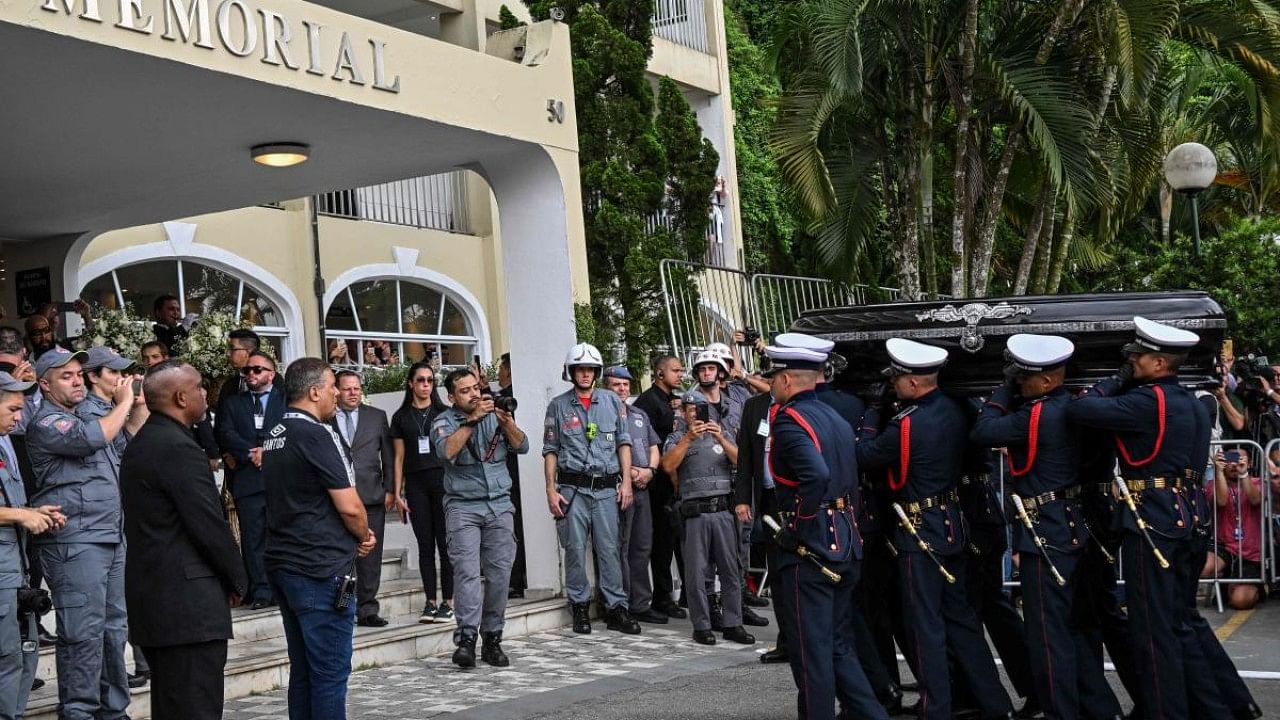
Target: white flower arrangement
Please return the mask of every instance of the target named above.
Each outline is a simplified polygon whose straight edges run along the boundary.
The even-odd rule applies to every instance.
[[[195,367],[205,379],[210,381],[227,376],[233,372],[227,353],[229,333],[240,328],[250,328],[249,324],[241,322],[228,313],[214,312],[203,315],[194,323],[185,339],[177,343],[175,350],[179,358]],[[267,343],[263,343],[261,350],[269,355],[273,355],[273,348]],[[280,368],[282,374],[284,369]]]
[[[73,342],[77,350],[85,350],[95,346],[106,346],[114,349],[122,356],[136,360],[140,358],[141,346],[156,339],[151,327],[151,323],[143,319],[132,316],[127,310],[113,310],[99,309],[94,312],[92,326]]]

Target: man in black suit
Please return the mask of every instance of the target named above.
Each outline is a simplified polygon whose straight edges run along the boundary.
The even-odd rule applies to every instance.
[[[750,397],[744,404],[738,438],[738,462],[733,495],[736,514],[740,522],[747,523],[762,514],[776,515],[778,510],[773,479],[768,469],[767,449],[769,444],[770,416],[773,401],[769,392]],[[787,640],[794,632],[793,622],[794,614],[788,610],[787,599],[777,586],[778,574],[775,570],[779,559],[777,545],[760,536],[757,541],[764,542],[770,592],[779,626],[777,646],[761,655],[761,663],[788,663]]]
[[[383,410],[363,404],[361,377],[353,371],[344,370],[337,373],[338,412],[329,423],[337,432],[354,470],[357,490],[366,510],[368,525],[379,540],[371,553],[357,560],[357,625],[371,627],[385,627],[389,622],[378,615],[379,605],[377,600],[384,544],[383,533],[387,508],[395,508],[394,455],[387,417]]]
[[[223,517],[222,507],[206,457],[189,428],[206,413],[200,373],[180,360],[167,360],[150,369],[142,387],[151,415],[122,456],[120,476],[126,550],[125,589],[130,641],[143,651],[151,667],[151,713],[156,720],[221,718],[223,706],[223,675],[227,654],[227,640],[232,637],[230,610],[247,593],[248,581],[232,535]]]
[[[274,384],[276,373],[275,360],[261,352],[252,352],[240,372],[246,388],[242,391],[223,397],[218,409],[215,428],[220,449],[228,458],[228,480],[237,511],[241,536],[241,548],[249,580],[249,593],[245,600],[255,610],[274,604],[264,567],[266,527],[266,509],[265,488],[261,469],[263,441],[268,433],[282,418],[286,404],[284,392]]]

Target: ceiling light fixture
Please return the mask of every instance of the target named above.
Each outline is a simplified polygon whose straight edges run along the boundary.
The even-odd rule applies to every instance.
[[[259,164],[272,167],[291,167],[305,162],[309,157],[310,149],[308,145],[300,143],[281,142],[255,146],[251,149],[252,159]]]

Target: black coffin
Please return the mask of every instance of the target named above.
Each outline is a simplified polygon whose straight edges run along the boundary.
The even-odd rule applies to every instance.
[[[1196,332],[1201,338],[1179,374],[1187,386],[1207,386],[1216,382],[1215,361],[1225,336],[1226,322],[1220,305],[1206,293],[1195,291],[1164,292],[1031,296],[951,301],[906,302],[820,310],[803,313],[791,329],[832,340],[850,364],[836,381],[839,386],[861,392],[884,380],[881,371],[888,363],[884,340],[894,337],[908,338],[947,349],[950,357],[941,377],[942,388],[954,395],[982,395],[1001,382],[1006,337],[1018,333],[1056,334],[1071,338],[1077,349],[1068,369],[1068,385],[1085,387],[1112,374],[1121,362],[1120,348],[1134,336],[1132,317],[1139,316]]]

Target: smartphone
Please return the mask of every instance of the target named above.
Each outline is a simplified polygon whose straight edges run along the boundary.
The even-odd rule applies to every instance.
[[[142,390],[142,386],[143,382],[141,378],[136,378],[132,380],[132,386],[133,392],[135,396],[141,394]]]
[[[709,422],[710,420],[709,405],[703,404],[695,406],[695,412],[696,420],[703,422]]]
[[[57,311],[61,313],[72,312],[76,312],[76,308],[74,302],[65,301],[57,303]]]

